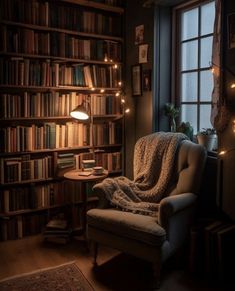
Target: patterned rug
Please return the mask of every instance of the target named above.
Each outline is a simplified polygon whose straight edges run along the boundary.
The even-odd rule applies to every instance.
[[[12,277],[4,280],[0,281],[0,290],[3,291],[54,291],[54,290],[59,291],[95,291],[79,269],[74,262],[66,264],[51,268],[44,269],[30,273]]]

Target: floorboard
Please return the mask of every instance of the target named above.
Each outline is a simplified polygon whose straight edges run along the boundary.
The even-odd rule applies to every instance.
[[[108,291],[112,290],[117,291],[144,291],[150,290],[152,275],[151,265],[144,261],[105,247],[99,248],[98,264],[98,268],[94,269],[92,265],[92,258],[85,245],[81,240],[75,238],[66,245],[60,245],[53,243],[45,243],[41,235],[24,238],[16,241],[0,242],[0,280],[4,278],[45,268],[56,266],[74,260],[85,276],[90,282],[96,291]],[[179,259],[175,259],[164,266],[163,270],[161,288],[158,290],[167,291],[214,291],[235,290],[216,284],[201,277],[190,274],[187,270],[187,266],[182,264]]]

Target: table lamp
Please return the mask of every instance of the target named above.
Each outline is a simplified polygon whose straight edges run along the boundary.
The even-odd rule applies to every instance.
[[[91,139],[90,145],[91,145],[93,159],[95,159],[94,140],[94,133],[93,120],[93,116],[91,111],[90,98],[91,98],[89,95],[89,102],[86,98],[86,101],[83,100],[81,104],[79,105],[69,113],[74,118],[78,120],[87,120],[90,118]],[[86,106],[86,102],[87,104],[89,106]]]

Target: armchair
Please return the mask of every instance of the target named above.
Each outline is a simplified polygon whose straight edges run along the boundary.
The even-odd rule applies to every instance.
[[[144,215],[140,213],[135,213],[114,208],[106,198],[106,194],[101,183],[95,185],[93,189],[99,198],[99,203],[98,208],[87,211],[87,231],[88,239],[93,243],[94,251],[94,264],[96,264],[99,243],[112,247],[127,253],[147,260],[153,263],[154,276],[156,285],[159,285],[161,265],[164,262],[181,247],[188,235],[190,225],[193,221],[197,203],[197,195],[199,191],[201,179],[206,158],[206,152],[203,147],[188,140],[182,140],[176,153],[171,186],[166,196],[159,201],[158,206],[158,215],[154,216]]]

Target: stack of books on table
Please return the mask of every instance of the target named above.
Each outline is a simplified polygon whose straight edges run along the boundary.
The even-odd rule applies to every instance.
[[[50,220],[47,224],[45,230],[43,234],[45,241],[53,242],[58,243],[66,243],[70,240],[72,229],[68,226],[68,222],[66,221],[68,220],[55,218],[55,219]]]

